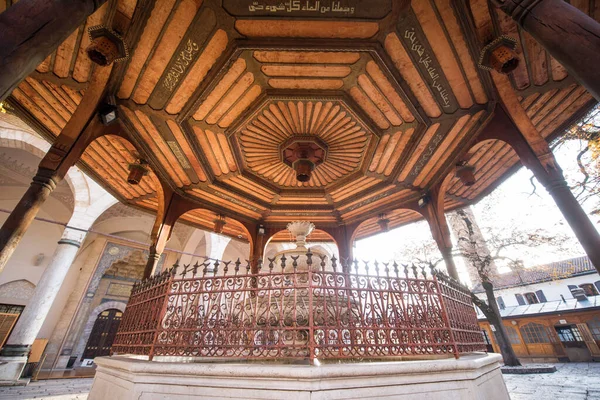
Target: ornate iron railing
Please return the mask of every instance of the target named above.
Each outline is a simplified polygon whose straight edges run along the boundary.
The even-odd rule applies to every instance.
[[[334,258],[316,257],[308,251],[304,263],[298,257],[271,259],[269,265],[252,272],[249,263],[243,268],[240,262],[212,263],[178,266],[135,285],[112,348],[113,354],[133,354],[150,356],[211,357],[250,359],[305,359],[346,358],[365,359],[448,354],[458,357],[460,353],[486,350],[468,290],[447,276],[420,268],[387,264],[361,265],[355,261],[350,268],[341,267]]]

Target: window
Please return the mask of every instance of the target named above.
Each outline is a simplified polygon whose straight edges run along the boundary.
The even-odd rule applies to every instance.
[[[505,304],[503,298],[500,296],[496,298],[497,302],[497,303],[500,310],[504,310],[505,308]]]
[[[598,295],[598,292],[594,286],[590,283],[585,283],[587,284],[582,284],[578,286],[582,289],[583,289],[587,297],[588,296],[594,296]]]
[[[544,303],[547,302],[546,298],[542,290],[539,290],[535,292],[535,293],[540,303]]]
[[[600,319],[599,317],[595,317],[595,318],[587,322],[587,324],[594,339],[600,341]]]
[[[580,341],[578,342],[584,341],[579,331],[576,327],[566,326],[568,327],[557,327],[556,330],[557,333],[561,342],[575,342]]]
[[[518,345],[522,343],[521,342],[518,334],[515,328],[510,326],[505,326],[505,328],[510,344],[514,344]]]
[[[598,282],[597,280],[594,284],[598,292],[599,291],[600,293],[600,279]]]
[[[522,295],[520,294],[515,294],[516,299],[519,305],[525,305],[527,304],[524,299]]]
[[[24,306],[17,305],[1,304],[0,305],[0,313],[15,314],[21,314],[24,308]]]
[[[527,293],[524,294],[527,304],[535,304],[539,303],[539,301],[535,293],[531,292]]]
[[[533,322],[522,326],[521,330],[525,343],[549,343],[550,341],[548,334],[544,325],[538,324]]]

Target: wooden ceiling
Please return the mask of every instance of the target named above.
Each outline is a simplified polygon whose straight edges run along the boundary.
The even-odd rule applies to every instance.
[[[519,162],[513,150],[503,142],[488,141],[471,148],[474,139],[490,118],[497,99],[488,73],[477,68],[475,60],[480,44],[504,33],[516,39],[522,63],[509,77],[526,113],[544,137],[551,138],[567,123],[590,107],[594,100],[539,44],[484,0],[471,0],[469,6],[454,10],[452,0],[412,1],[411,7],[401,11],[402,2],[389,0],[320,1],[321,9],[314,8],[315,1],[231,0],[120,0],[107,2],[62,44],[12,94],[10,105],[50,140],[57,136],[81,101],[95,66],[87,59],[88,27],[103,24],[111,26],[127,37],[131,57],[113,71],[109,86],[117,100],[120,117],[136,146],[114,135],[95,140],[82,157],[82,166],[125,203],[156,211],[159,178],[201,207],[183,218],[205,229],[211,229],[217,213],[227,216],[226,234],[246,240],[248,234],[239,220],[282,224],[294,220],[310,220],[320,227],[367,220],[358,231],[358,238],[378,232],[375,216],[387,212],[390,228],[416,220],[418,215],[401,210],[403,204],[416,198],[447,175],[460,156],[467,154],[468,163],[476,168],[477,183],[469,188],[453,177],[445,203],[448,209],[471,203],[499,183]],[[298,183],[292,169],[281,161],[280,144],[297,135],[319,137],[328,147],[327,160],[316,168],[310,182]],[[129,165],[141,156],[147,158],[153,170],[138,186],[126,183]],[[600,18],[598,1],[574,0],[570,3],[596,18]],[[8,0],[0,0],[0,12],[12,3]]]

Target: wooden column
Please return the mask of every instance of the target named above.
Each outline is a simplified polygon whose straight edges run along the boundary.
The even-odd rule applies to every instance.
[[[28,0],[16,2],[0,15],[0,102],[10,95],[13,89],[27,76],[49,55],[77,28],[97,9],[107,0]]]
[[[198,207],[186,199],[175,193],[165,184],[161,183],[162,187],[158,194],[159,198],[159,208],[151,235],[151,243],[149,247],[149,257],[143,275],[143,279],[147,278],[157,272],[158,263],[167,243],[171,236],[174,225],[181,216],[187,212]]]
[[[577,8],[562,0],[491,0],[510,16],[526,31],[530,34],[555,58],[598,100],[600,100],[600,58],[600,24]]]
[[[352,251],[354,239],[354,233],[359,225],[355,223],[350,225],[341,225],[331,228],[325,227],[321,229],[332,236],[335,241],[338,248],[339,258],[340,258],[339,263],[345,266],[351,264],[353,257]]]
[[[98,137],[110,133],[102,123],[100,118],[96,113],[98,106],[103,98],[112,67],[96,68],[88,88],[80,104],[57,138],[55,142],[40,163],[38,172],[34,178],[30,187],[0,229],[0,272],[1,272],[43,204],[57,184],[62,180],[70,168],[78,161],[89,144]]]
[[[536,153],[529,142],[509,117],[502,107],[498,107],[492,120],[481,134],[479,140],[497,139],[502,140],[510,144],[520,158],[521,162],[530,170],[550,194],[595,267],[600,274],[600,235],[579,203],[567,185],[561,170],[548,147],[546,141],[536,141],[538,149],[543,143],[546,147],[546,151],[540,151]]]
[[[444,182],[434,186],[430,191],[428,196],[429,202],[422,207],[413,204],[412,208],[423,215],[428,222],[431,230],[432,235],[443,257],[449,275],[458,281],[459,278],[452,254],[453,247],[450,233],[444,211],[444,199],[445,193]]]

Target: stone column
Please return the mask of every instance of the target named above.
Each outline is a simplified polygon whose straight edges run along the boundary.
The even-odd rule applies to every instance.
[[[31,299],[25,308],[6,343],[0,352],[0,382],[17,382],[22,371],[27,361],[27,357],[32,345],[38,334],[66,276],[76,256],[85,235],[82,231],[66,228],[60,240],[50,263],[43,273]]]
[[[491,0],[497,5],[533,37],[556,59],[598,100],[600,100],[600,58],[600,24],[577,8],[562,0]]]
[[[30,186],[2,226],[0,230],[0,273],[2,271],[25,233],[41,207],[54,189],[59,181],[56,175],[56,171],[43,168],[39,168]]]
[[[13,89],[28,75],[50,54],[78,27],[99,7],[107,0],[29,0],[17,2],[0,14],[0,72],[0,102],[10,95]]]

